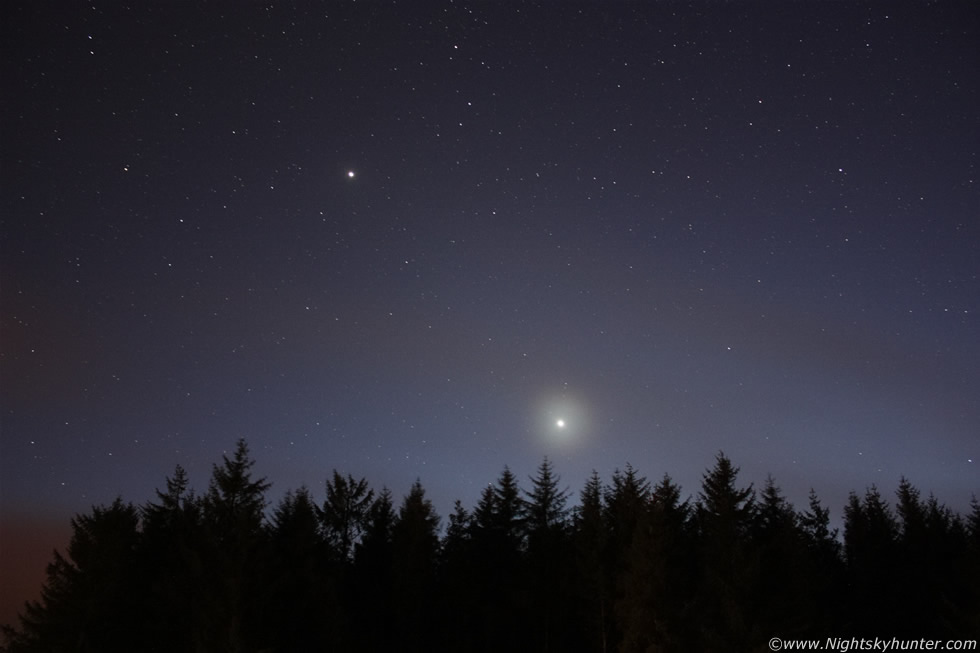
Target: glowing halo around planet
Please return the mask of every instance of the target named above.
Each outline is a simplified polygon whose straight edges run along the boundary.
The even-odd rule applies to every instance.
[[[557,447],[564,450],[585,443],[591,430],[587,403],[567,390],[544,396],[535,403],[534,431],[538,439],[549,449]]]

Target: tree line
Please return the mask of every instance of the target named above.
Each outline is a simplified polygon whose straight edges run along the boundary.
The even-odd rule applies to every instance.
[[[525,488],[506,466],[470,511],[457,501],[444,526],[418,480],[398,503],[388,489],[373,490],[367,481],[334,471],[325,484],[325,499],[318,503],[307,488],[290,491],[270,510],[265,495],[271,484],[251,473],[254,463],[245,441],[214,467],[206,493],[196,495],[180,465],[152,500],[138,506],[120,499],[72,519],[73,535],[64,553],[54,552],[39,601],[27,602],[16,626],[4,626],[3,652],[257,652],[262,651],[663,652],[767,650],[769,638],[884,637],[962,638],[980,633],[980,506],[974,496],[970,513],[961,517],[902,478],[892,506],[873,485],[862,496],[852,492],[844,509],[842,537],[813,491],[805,510],[794,509],[770,477],[760,490],[739,484],[737,467],[722,453],[704,474],[698,496],[686,499],[669,475],[652,484],[629,464],[605,482],[594,472],[572,505],[549,459],[544,459]]]

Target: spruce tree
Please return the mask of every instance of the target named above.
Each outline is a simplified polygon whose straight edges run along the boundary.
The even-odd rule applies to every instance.
[[[472,536],[474,518],[460,500],[456,500],[448,520],[448,525],[440,549],[440,584],[441,594],[439,598],[440,612],[444,615],[443,626],[442,650],[450,650],[462,653],[479,650],[482,644],[476,633],[478,626],[475,617],[482,611],[486,597],[475,565]]]
[[[699,648],[704,651],[747,650],[753,642],[750,605],[751,583],[756,572],[749,538],[756,511],[754,492],[751,485],[742,489],[737,486],[738,470],[723,453],[719,453],[714,468],[705,473],[696,509],[700,543],[699,549],[701,576],[699,584],[700,610],[704,625]]]
[[[248,650],[256,637],[254,630],[261,611],[258,599],[261,595],[259,565],[263,560],[265,540],[263,527],[265,502],[264,492],[271,486],[264,478],[253,479],[252,472],[255,462],[251,459],[246,441],[239,439],[233,456],[224,455],[222,465],[214,465],[208,491],[203,500],[204,544],[201,595],[204,601],[200,615],[200,627],[197,634],[197,648],[205,650],[233,653]]]
[[[606,490],[604,506],[604,521],[608,531],[607,546],[603,552],[605,576],[604,583],[613,608],[622,601],[625,586],[630,573],[630,552],[635,534],[645,516],[649,499],[650,485],[646,478],[641,475],[628,463],[623,471],[616,469],[613,474],[611,487]],[[614,619],[611,634],[613,643],[622,639],[621,622]]]
[[[438,529],[440,520],[430,500],[425,497],[425,492],[420,481],[416,480],[400,506],[392,534],[396,631],[399,650],[420,652],[433,650],[437,631],[433,608],[436,588],[434,584],[439,542]]]
[[[447,528],[442,548],[444,559],[448,560],[462,554],[470,539],[470,534],[472,526],[472,516],[463,505],[461,501],[457,499],[454,503],[453,512],[449,515]]]
[[[881,496],[876,486],[872,485],[867,490],[862,501],[853,491],[844,510],[844,547],[848,580],[850,584],[848,621],[843,625],[869,632],[888,632],[903,633],[910,625],[895,619],[903,593],[900,589],[903,579],[898,563],[898,541],[899,526],[888,504]]]
[[[694,575],[689,502],[680,500],[680,488],[666,475],[651,491],[644,513],[634,532],[628,554],[627,571],[621,580],[621,594],[615,608],[622,631],[621,650],[669,652],[691,650],[693,642],[689,626],[694,595],[691,579]]]
[[[525,519],[521,492],[514,474],[506,466],[495,484],[485,488],[475,509],[472,523],[473,579],[483,589],[485,610],[475,616],[474,635],[490,649],[512,650],[525,640],[529,607],[527,581],[524,565]]]
[[[597,471],[593,471],[580,494],[580,501],[574,513],[574,543],[579,590],[577,594],[581,616],[580,622],[586,644],[586,649],[606,653],[611,649],[610,634],[612,620],[612,589],[607,581],[608,575],[605,553],[609,536],[604,515],[605,509],[603,497],[606,493]]]
[[[391,491],[384,486],[374,499],[367,510],[362,533],[355,547],[354,564],[350,574],[345,574],[345,604],[349,618],[349,626],[351,641],[361,644],[360,650],[375,651],[391,650],[396,647],[395,634],[391,625],[396,620],[396,610],[394,596],[394,567],[393,534],[397,516],[394,508]],[[346,570],[347,562],[340,562],[341,570]]]
[[[526,516],[526,527],[530,538],[540,537],[564,532],[567,526],[568,512],[566,507],[568,496],[568,491],[559,487],[560,478],[554,472],[552,462],[546,456],[539,466],[536,475],[530,478],[532,486],[531,492],[525,492]]]
[[[810,636],[820,636],[830,631],[840,623],[841,609],[840,597],[843,590],[843,570],[842,549],[838,536],[838,530],[830,527],[830,510],[823,507],[816,492],[811,488],[808,500],[808,509],[800,513],[798,517],[807,552],[807,569],[806,574],[810,584],[810,595],[813,601],[812,622],[806,634]]]
[[[203,575],[202,549],[204,536],[201,502],[191,490],[185,470],[177,464],[173,476],[165,479],[166,491],[156,490],[156,502],[148,502],[141,508],[143,529],[140,557],[144,575],[147,579],[149,599],[153,606],[148,624],[147,649],[156,651],[193,650],[194,634],[201,611],[200,598],[197,588]]]
[[[525,493],[525,526],[527,533],[527,550],[531,616],[532,642],[538,651],[568,650],[568,628],[559,628],[558,624],[570,623],[574,605],[568,600],[571,588],[568,573],[571,563],[571,551],[568,528],[567,491],[559,487],[560,478],[554,473],[552,463],[546,457],[539,466],[536,475],[530,478],[532,489]]]
[[[812,598],[812,582],[808,575],[808,553],[806,540],[796,512],[791,504],[787,501],[771,476],[768,476],[761,492],[754,523],[752,561],[755,574],[752,590],[752,623],[755,638],[765,638],[767,633],[779,632],[791,636],[803,636],[817,626],[812,620],[815,608]]]
[[[270,528],[271,549],[268,564],[264,567],[261,594],[263,608],[261,622],[265,627],[264,643],[271,648],[277,647],[283,650],[316,650],[340,643],[343,626],[339,584],[328,553],[328,547],[321,533],[316,505],[308,489],[302,486],[299,490],[287,492],[273,512]]]
[[[8,653],[63,651],[121,653],[132,649],[133,642],[142,642],[147,634],[142,626],[145,622],[146,592],[136,559],[140,536],[138,529],[138,510],[117,498],[110,506],[94,506],[91,513],[76,516],[71,522],[73,532],[65,555],[55,551],[53,562],[48,565],[40,600],[29,602],[20,618],[20,630],[5,630]]]
[[[347,562],[352,560],[355,546],[366,526],[369,511],[374,495],[366,479],[355,480],[350,474],[346,478],[334,469],[331,479],[326,482],[326,499],[319,513],[321,521],[327,540],[341,561]]]

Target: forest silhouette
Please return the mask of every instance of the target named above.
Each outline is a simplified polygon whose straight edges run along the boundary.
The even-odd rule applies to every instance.
[[[974,496],[969,514],[961,516],[901,478],[892,506],[875,486],[848,498],[840,535],[813,491],[806,509],[795,510],[770,477],[761,489],[740,485],[737,467],[721,452],[704,474],[698,495],[686,500],[668,475],[654,484],[629,465],[604,482],[595,471],[576,497],[562,483],[546,457],[524,487],[507,467],[468,510],[458,500],[444,525],[418,480],[398,503],[390,491],[335,471],[325,481],[325,500],[316,502],[307,487],[289,491],[274,507],[267,504],[268,481],[253,476],[254,462],[244,439],[231,454],[215,465],[206,493],[196,495],[179,465],[152,500],[136,505],[119,500],[72,519],[73,534],[65,552],[54,554],[39,601],[26,603],[17,625],[4,627],[3,652],[245,652],[276,651],[630,652],[767,651],[770,638],[882,637],[951,639],[977,636],[980,631],[980,505]]]

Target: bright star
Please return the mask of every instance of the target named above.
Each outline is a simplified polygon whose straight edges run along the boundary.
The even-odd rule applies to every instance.
[[[348,178],[353,179],[355,176],[355,172],[352,170],[351,170],[347,172],[347,174]]]
[[[564,420],[560,418],[556,420],[556,427],[560,429],[564,428],[566,424]]]

